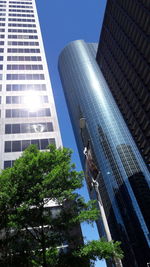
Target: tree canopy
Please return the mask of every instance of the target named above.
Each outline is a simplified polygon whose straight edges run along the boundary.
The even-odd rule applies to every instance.
[[[36,146],[31,145],[23,152],[22,156],[15,161],[13,167],[2,171],[0,175],[0,266],[18,267],[25,266],[61,267],[78,266],[92,266],[92,262],[97,259],[117,257],[122,258],[122,252],[118,242],[94,241],[84,244],[81,234],[80,223],[85,221],[91,223],[97,219],[100,215],[98,210],[94,201],[85,202],[83,198],[75,191],[83,186],[83,172],[76,172],[74,164],[71,163],[71,150],[64,148],[57,149],[52,145],[44,152],[38,150]]]

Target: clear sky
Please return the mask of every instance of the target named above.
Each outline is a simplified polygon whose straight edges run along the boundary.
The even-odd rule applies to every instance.
[[[57,67],[59,54],[66,45],[70,42],[74,40],[83,39],[87,42],[98,42],[100,34],[106,3],[107,0],[36,0],[40,22],[44,44],[50,75],[56,106],[60,127],[63,143],[64,146],[70,148],[74,151],[73,156],[73,161],[76,165],[78,170],[81,170],[81,166],[69,118],[67,109],[59,76]],[[84,224],[82,228],[84,236],[86,236],[87,240],[93,239],[97,239],[98,235],[96,230]],[[86,186],[81,190],[81,194],[88,200],[88,196]],[[102,267],[106,266],[105,262],[101,261],[96,263],[95,267]]]

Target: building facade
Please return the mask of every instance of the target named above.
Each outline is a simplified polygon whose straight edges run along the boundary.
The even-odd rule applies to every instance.
[[[85,170],[88,187],[91,198],[96,198],[95,192],[93,191],[91,178],[98,179],[99,185],[99,190],[110,231],[113,240],[120,240],[125,256],[123,260],[123,266],[130,267],[136,266],[145,267],[150,260],[149,255],[150,239],[148,206],[150,202],[149,194],[150,174],[121,114],[96,61],[97,46],[94,44],[86,44],[84,41],[80,40],[71,43],[63,50],[60,56],[58,65],[63,88],[77,144],[83,166]],[[104,229],[102,222],[98,224],[99,232],[103,235]],[[81,120],[85,119],[85,125],[81,128]],[[144,186],[139,191],[141,182]]]
[[[132,1],[128,0],[108,0],[105,13],[99,44],[97,55],[97,61],[121,112],[138,147],[146,163],[150,168],[150,90],[150,79],[149,56],[149,1],[142,1],[136,0]]]
[[[53,143],[58,147],[62,145],[58,123],[53,95],[45,55],[41,34],[36,7],[35,0],[6,0],[0,2],[0,83],[0,169],[12,166],[14,160],[19,157],[24,149],[31,144],[36,144],[40,150],[44,150],[48,144]]]

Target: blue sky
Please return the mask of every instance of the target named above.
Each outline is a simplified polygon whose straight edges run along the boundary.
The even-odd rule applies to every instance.
[[[66,45],[71,41],[79,39],[83,39],[87,42],[98,42],[100,34],[103,17],[106,4],[106,0],[36,0],[42,33],[46,55],[47,60],[49,68],[50,75],[56,106],[60,127],[63,143],[64,146],[70,148],[74,151],[73,156],[73,161],[76,165],[78,170],[81,170],[81,166],[69,118],[67,109],[59,76],[57,67],[59,54]],[[88,240],[93,239],[97,239],[98,235],[96,230],[84,224],[82,228],[83,228],[83,233]],[[96,263],[95,267],[102,267],[106,266],[105,262],[101,261]],[[86,199],[88,199],[87,191],[85,186],[81,192]]]

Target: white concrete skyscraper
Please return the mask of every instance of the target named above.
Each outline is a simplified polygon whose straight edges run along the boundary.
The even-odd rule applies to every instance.
[[[35,0],[8,0],[2,1],[0,0],[0,169],[12,166],[14,160],[19,157],[23,150],[30,144],[37,144],[40,150],[45,149],[49,143],[55,143],[57,147],[62,146],[58,122],[56,113],[54,100],[46,61],[37,12],[36,7]]]

